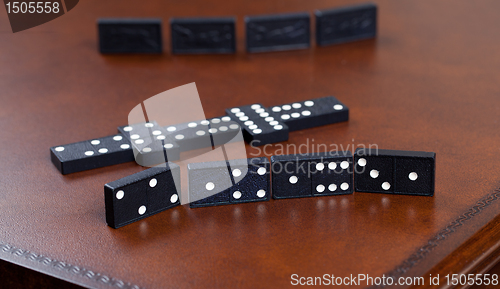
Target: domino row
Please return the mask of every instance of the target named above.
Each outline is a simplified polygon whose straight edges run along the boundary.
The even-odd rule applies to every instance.
[[[246,40],[246,52],[253,52],[276,51],[306,48],[310,47],[310,16],[308,12],[299,13],[253,16],[245,16]],[[235,16],[225,18],[175,18],[170,20],[171,28],[172,54],[199,54],[236,53],[236,41]],[[98,23],[100,53],[162,53],[162,46],[161,19],[100,19]],[[319,10],[315,11],[316,35],[317,45],[329,45],[376,37],[377,26],[377,6],[370,3],[328,10]]]
[[[181,152],[199,149],[211,149],[232,141],[237,141],[238,132],[242,131],[243,139],[254,146],[259,146],[288,140],[289,132],[324,125],[347,121],[349,117],[349,108],[332,96],[285,104],[266,108],[260,104],[255,104],[227,109],[226,116],[205,120],[191,122],[163,127],[154,121],[126,126],[118,127],[118,134],[70,144],[57,146],[50,148],[52,162],[62,174],[67,174],[127,162],[134,161],[143,166],[152,166],[165,162],[179,160]]]
[[[363,149],[357,149],[353,156],[350,151],[340,152],[328,152],[294,155],[279,155],[271,157],[271,164],[266,157],[247,159],[188,164],[188,195],[191,208],[249,202],[268,201],[271,195],[275,199],[309,197],[351,194],[355,191],[364,192],[433,196],[435,183],[435,153],[427,152]],[[105,197],[106,221],[109,226],[117,228],[181,204],[178,195],[180,191],[180,169],[176,164],[168,163],[159,167],[155,167],[104,185]]]

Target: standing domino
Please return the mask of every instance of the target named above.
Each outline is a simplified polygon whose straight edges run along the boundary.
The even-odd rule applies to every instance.
[[[172,54],[201,54],[224,53],[235,53],[236,49],[235,24],[235,18],[228,17],[222,18],[175,18],[170,20],[172,41]]]
[[[336,44],[376,37],[377,27],[377,5],[370,3],[364,4],[328,10],[319,10],[315,12],[316,18],[316,38],[317,44],[322,46],[327,45]]]
[[[143,171],[109,183],[104,186],[105,199],[106,219],[108,225],[115,229],[181,204],[177,192],[180,191],[180,167],[172,163],[168,163],[157,167],[153,167]]]
[[[246,31],[246,48],[248,53],[271,51],[277,51],[308,48],[310,45],[310,15],[306,12],[300,13],[293,13],[253,16],[249,16],[245,17]]]
[[[272,186],[273,198],[277,199],[346,194],[351,194],[353,190],[352,175],[353,177],[352,160],[352,155],[349,151],[341,152],[328,152],[305,154],[271,156],[272,178]]]
[[[99,44],[100,52],[105,54],[112,53],[162,53],[162,40],[161,25],[162,23],[160,19],[134,19],[112,18],[98,20]]]
[[[430,196],[434,195],[435,175],[435,152],[406,151],[371,149],[357,149],[355,153],[355,187],[356,191],[363,192],[403,194]]]
[[[188,164],[189,194],[191,208],[221,205],[235,203],[266,201],[270,199],[270,165],[266,157],[261,158],[241,159],[236,160],[199,163]]]
[[[350,151],[341,151],[337,152],[314,153],[309,155],[312,186],[312,194],[315,196],[331,195],[352,194],[354,189],[353,182],[353,174],[352,155]]]

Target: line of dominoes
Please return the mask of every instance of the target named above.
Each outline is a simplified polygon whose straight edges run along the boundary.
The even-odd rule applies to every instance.
[[[252,16],[245,17],[246,41],[246,49],[248,53],[270,51],[278,51],[294,49],[302,49],[310,47],[311,19],[309,12]],[[172,54],[207,54],[236,53],[236,17],[224,17],[212,18],[170,18]],[[128,19],[110,18],[98,20],[99,44],[101,53],[162,53],[163,48],[161,28],[163,22],[159,19]],[[317,45],[322,46],[347,42],[375,37],[377,29],[377,6],[371,3],[326,10],[315,10],[316,36]]]
[[[270,163],[266,157],[188,164],[188,193],[191,208],[270,200],[271,195],[275,199],[325,196],[351,194],[355,191],[362,192],[433,196],[435,183],[435,152],[357,149],[353,156],[350,151],[331,152],[291,155],[276,155],[271,157]],[[149,169],[105,185],[106,220],[109,226],[117,228],[170,208],[180,205],[178,193],[180,189],[180,168],[174,164],[168,164],[161,167]]]
[[[313,127],[347,121],[349,117],[349,111],[348,107],[332,96],[320,98],[265,108],[260,104],[256,104],[226,109],[226,116],[161,127],[155,121],[119,127],[118,134],[65,145],[61,145],[50,148],[51,160],[62,174],[67,174],[136,160],[138,164],[145,166],[151,166],[159,164],[158,160],[175,161],[179,159],[180,152],[204,148],[211,149],[222,145],[233,139],[241,130],[245,140],[254,146],[259,146],[288,140],[289,132]]]

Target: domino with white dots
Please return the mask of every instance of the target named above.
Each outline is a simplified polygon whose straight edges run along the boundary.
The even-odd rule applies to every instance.
[[[354,158],[354,164],[355,190],[361,192],[403,194],[414,195],[433,196],[435,183],[435,158],[436,154],[432,152],[406,151],[374,149],[366,149],[360,148],[355,151]]]
[[[186,151],[194,150],[203,148],[207,148],[211,149],[211,143],[209,131],[210,127],[210,121],[206,120],[202,120],[200,121],[195,121],[173,125],[168,126],[164,127],[165,130],[171,137],[179,146],[181,152]]]
[[[353,194],[353,176],[352,155],[350,151],[329,152],[289,155],[279,155],[271,157],[272,181],[272,188],[273,198],[277,199],[307,197],[347,194]]]
[[[331,152],[325,152],[310,154],[306,157],[309,161],[311,176],[312,188],[312,196],[340,195],[345,194],[352,194],[354,189],[353,182],[353,176],[352,153],[349,151],[333,151]]]
[[[211,150],[213,146],[217,147],[233,140],[240,131],[240,126],[228,116],[224,116],[211,119],[191,122],[168,126],[164,128],[180,147],[180,151],[187,151],[205,148]]]
[[[50,148],[52,162],[63,175],[117,164],[133,161],[134,157],[130,143],[122,134],[114,135],[70,144],[57,146]]]
[[[180,157],[180,148],[176,141],[169,135],[168,131],[165,130],[154,121],[119,127],[118,131],[128,138],[132,146],[136,162],[142,166],[152,166],[169,161],[177,161]]]
[[[105,199],[106,221],[109,226],[115,229],[176,206],[180,205],[180,200],[178,192],[180,192],[180,167],[172,163],[168,163],[157,167],[153,167],[143,171],[109,183],[105,184],[104,189]]]
[[[271,195],[270,188],[270,164],[266,157],[256,158],[232,160],[227,162],[221,161],[188,164],[189,198],[191,208],[213,206],[237,203],[268,201]]]
[[[250,202],[265,201],[269,200],[271,195],[270,188],[270,164],[267,158],[263,157],[253,158],[238,160],[233,160],[229,161],[232,178],[234,179],[234,184],[230,189],[229,193],[230,197],[230,203],[239,203]],[[246,175],[242,174],[245,170],[247,171]]]
[[[349,115],[349,111],[348,107],[332,96],[280,105],[269,107],[270,115],[277,120],[286,124],[290,131],[294,131],[330,124],[346,121],[348,121]]]
[[[269,110],[264,107],[260,104],[254,104],[250,105],[226,109],[226,114],[239,123],[242,127],[244,139],[253,146],[261,146],[266,144],[275,143],[288,140],[289,130],[287,125],[278,119],[272,116]]]
[[[226,161],[216,161],[212,162],[191,163],[187,165],[188,174],[188,194],[190,206],[192,208],[229,204],[229,189],[233,184],[231,177],[229,173],[230,168]]]
[[[211,138],[212,142],[212,146],[215,148],[231,142],[244,141],[241,132],[241,128],[239,124],[228,116],[223,116],[211,119],[210,120],[210,127],[209,131]]]
[[[309,170],[309,160],[305,159],[303,155],[296,154],[298,155],[275,155],[271,157],[272,192],[273,199],[295,198],[304,197],[312,197],[312,185],[311,176]]]

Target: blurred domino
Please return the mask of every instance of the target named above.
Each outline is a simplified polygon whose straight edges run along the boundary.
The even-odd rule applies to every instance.
[[[304,49],[310,47],[310,16],[308,12],[294,13],[268,15],[250,16],[245,17],[246,31],[246,48],[248,53],[271,51],[278,51],[296,49]]]
[[[99,46],[100,52],[104,54],[113,53],[162,53],[162,38],[161,25],[162,23],[160,19],[139,19],[110,18],[106,19],[98,19]]]
[[[317,44],[322,46],[327,45],[336,44],[376,37],[377,23],[377,6],[371,2],[366,4],[356,5],[328,10],[319,10],[315,12],[316,20],[316,38]]]
[[[270,200],[270,164],[266,157],[261,158],[241,159],[236,160],[199,163],[188,164],[189,195],[191,208],[213,206],[234,203],[265,201]]]
[[[235,24],[235,18],[229,17],[224,18],[177,18],[171,19],[172,51],[173,54],[197,54],[230,53],[235,53],[236,49]]]

